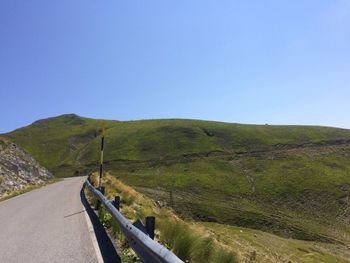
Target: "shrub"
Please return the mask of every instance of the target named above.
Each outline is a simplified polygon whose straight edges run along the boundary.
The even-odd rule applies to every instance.
[[[215,254],[214,258],[215,258],[214,262],[219,263],[238,263],[238,259],[237,259],[236,255],[231,252],[228,251],[222,248],[221,248],[216,251],[215,250]]]

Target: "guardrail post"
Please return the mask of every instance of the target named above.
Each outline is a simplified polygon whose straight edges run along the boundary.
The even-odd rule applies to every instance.
[[[96,202],[95,210],[99,210],[100,202],[98,199]]]
[[[97,188],[104,196],[105,193],[105,187],[99,187],[101,188]],[[95,210],[99,210],[100,205],[100,201],[98,199],[96,205]]]
[[[113,204],[115,208],[119,211],[120,209],[120,196],[115,196],[115,198]]]
[[[153,216],[147,216],[145,220],[146,222],[146,227],[145,225],[148,234],[151,239],[154,239],[155,225],[155,217]]]

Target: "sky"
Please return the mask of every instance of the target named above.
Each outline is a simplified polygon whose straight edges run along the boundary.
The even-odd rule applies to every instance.
[[[61,0],[57,1],[37,0],[0,0],[0,134],[29,124],[36,120],[67,113],[74,113],[86,117],[121,120],[169,118],[189,118],[243,123],[320,125],[350,128],[350,0],[273,0],[240,0],[178,0],[174,1],[158,0]]]

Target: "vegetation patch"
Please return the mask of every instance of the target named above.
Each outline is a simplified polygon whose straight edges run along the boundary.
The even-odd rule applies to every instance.
[[[164,208],[160,208],[152,201],[107,173],[104,176],[102,183],[105,188],[105,194],[107,198],[112,199],[116,195],[121,195],[121,200],[125,199],[133,201],[121,202],[121,211],[129,220],[134,221],[138,219],[142,219],[151,214],[156,217],[156,240],[160,242],[165,246],[172,250],[178,257],[187,262],[212,262],[223,263],[229,262],[233,263],[238,261],[236,253],[213,238],[202,232],[197,230],[193,223],[182,220],[170,209]],[[100,219],[106,228],[110,229],[111,233],[118,239],[123,251],[127,255],[133,255],[128,249],[126,238],[121,233],[120,229],[106,210],[102,207],[99,212]],[[97,185],[98,179],[97,172],[92,177],[92,183]]]
[[[185,221],[219,225],[268,232],[283,238],[298,239],[302,242],[321,242],[328,245],[350,246],[349,220],[350,216],[350,130],[329,127],[301,126],[247,125],[229,123],[174,119],[131,121],[124,122],[88,119],[73,115],[64,115],[38,122],[5,135],[30,153],[43,165],[47,167],[58,177],[82,175],[95,170],[98,165],[101,127],[105,126],[107,130],[105,141],[105,168],[120,180],[154,201],[158,210],[169,209]],[[125,191],[123,201],[124,211],[130,218],[155,213],[151,207],[147,214],[138,208],[138,199]],[[254,249],[247,254],[246,258],[261,260],[261,253],[254,254]],[[300,248],[308,250],[311,254],[316,252],[307,247],[307,243],[300,243]],[[327,254],[323,248],[314,248]],[[176,247],[175,239],[172,239],[172,246]],[[181,249],[185,256],[189,253]],[[162,219],[158,219],[159,227]],[[193,243],[198,243],[194,237]]]

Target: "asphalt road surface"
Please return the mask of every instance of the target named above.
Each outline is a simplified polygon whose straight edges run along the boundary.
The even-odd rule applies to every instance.
[[[80,195],[80,192],[85,178],[79,177],[77,178],[68,178],[63,181],[49,185],[10,199],[0,203],[0,262],[4,263],[19,262],[34,262],[38,263],[43,262],[99,262],[93,241],[93,236],[86,217]]]

